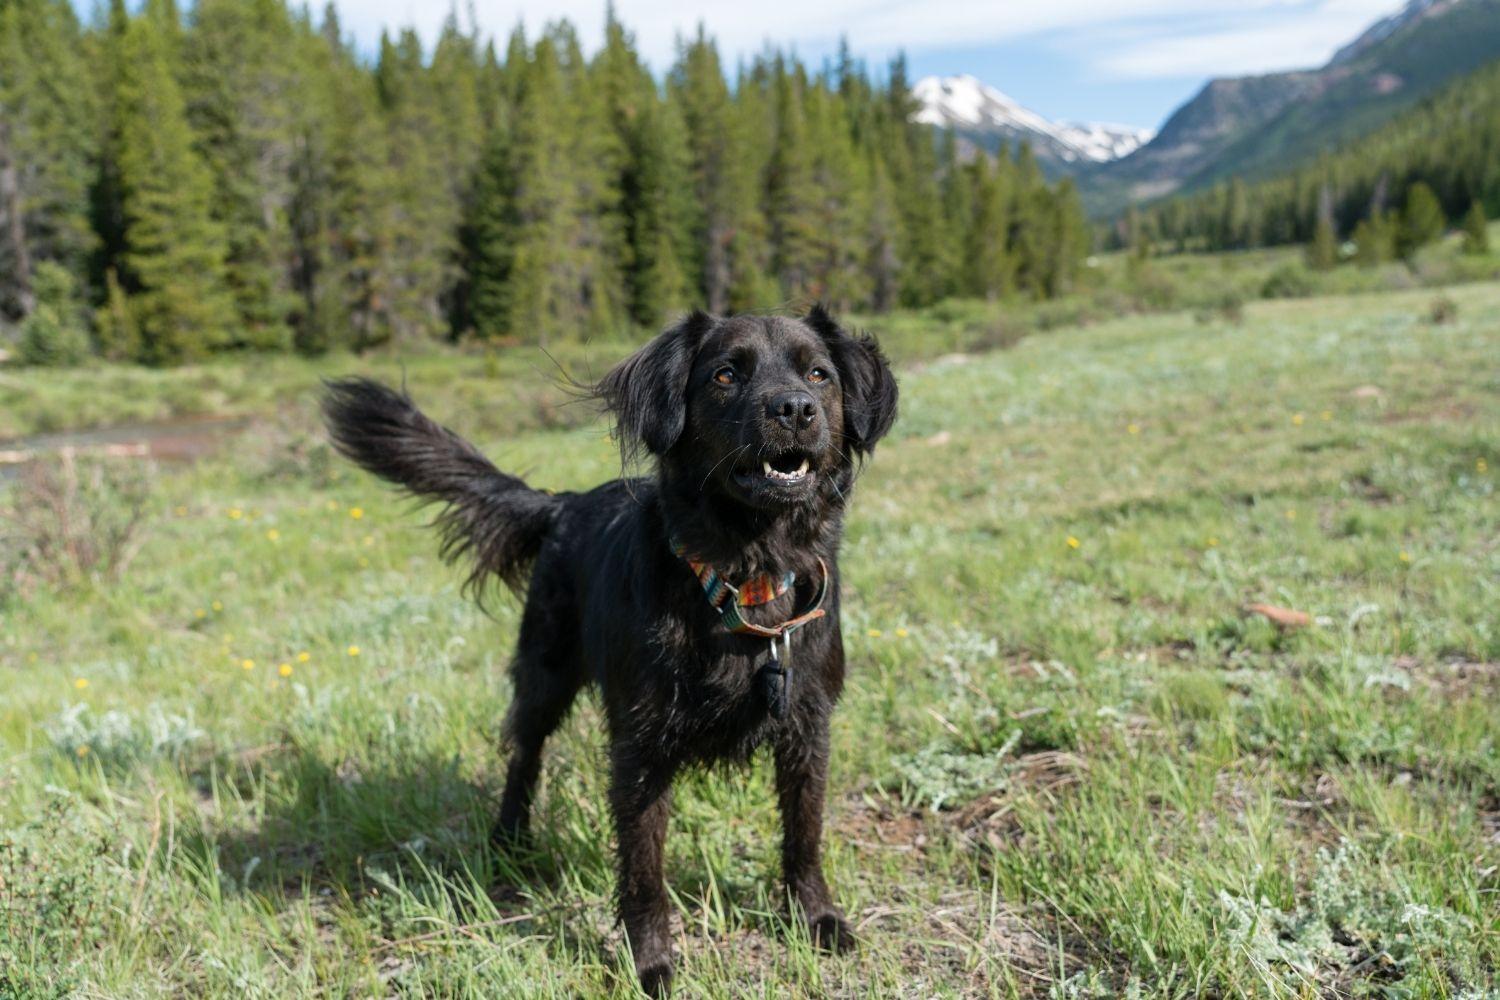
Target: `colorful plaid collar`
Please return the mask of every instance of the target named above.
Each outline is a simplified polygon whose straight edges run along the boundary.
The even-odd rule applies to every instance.
[[[821,607],[826,593],[828,576],[826,564],[819,558],[820,580],[815,598],[809,609],[779,624],[763,626],[748,622],[739,614],[739,608],[768,603],[792,589],[796,581],[796,572],[789,571],[778,580],[764,574],[756,576],[736,587],[723,579],[711,565],[688,555],[684,546],[674,538],[671,543],[674,553],[685,561],[698,579],[711,606],[717,610],[725,627],[731,632],[773,639],[782,638],[811,621],[824,616],[827,612]]]

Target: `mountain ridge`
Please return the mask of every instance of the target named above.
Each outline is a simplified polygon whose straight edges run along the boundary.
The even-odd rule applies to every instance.
[[[969,144],[993,152],[1002,144],[1029,142],[1042,165],[1064,172],[1072,165],[1107,162],[1129,154],[1151,138],[1152,130],[1100,122],[1052,121],[970,74],[944,77],[930,76],[919,80],[911,90],[920,107],[913,120],[954,131]]]
[[[1153,139],[1125,157],[1078,171],[1078,183],[1090,213],[1097,216],[1115,213],[1127,205],[1203,188],[1235,176],[1258,180],[1368,132],[1453,81],[1500,58],[1500,0],[1412,0],[1398,12],[1371,25],[1319,68],[1253,76],[1213,79],[1171,115]]]

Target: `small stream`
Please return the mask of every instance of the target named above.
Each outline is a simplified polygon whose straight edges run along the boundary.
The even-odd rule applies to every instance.
[[[148,458],[165,463],[190,462],[211,453],[226,437],[249,424],[249,419],[242,417],[195,417],[156,422],[129,424],[97,429],[41,434],[0,441],[0,480],[13,478],[30,462],[70,449],[79,454],[95,456]]]

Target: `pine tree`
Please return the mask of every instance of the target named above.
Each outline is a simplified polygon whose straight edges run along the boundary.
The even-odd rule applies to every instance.
[[[1402,214],[1397,250],[1402,259],[1410,261],[1418,250],[1434,241],[1441,236],[1446,226],[1446,220],[1440,202],[1430,186],[1419,180],[1408,189],[1406,204]]]
[[[95,108],[85,60],[84,39],[72,7],[66,0],[8,0],[0,3],[0,315],[28,313],[34,301],[31,283],[34,264],[43,260],[57,261],[79,279],[95,240],[90,227],[88,193],[96,150]]]
[[[510,331],[512,277],[515,265],[515,235],[521,227],[516,210],[517,185],[512,154],[512,139],[507,126],[492,128],[476,177],[473,209],[468,226],[470,249],[469,256],[470,312],[474,333],[483,340],[506,336]]]
[[[445,300],[458,276],[461,208],[452,197],[451,176],[444,149],[432,141],[431,130],[440,113],[440,102],[425,65],[421,43],[414,30],[406,29],[393,41],[383,34],[375,77],[385,127],[392,208],[389,251],[398,266],[390,269],[383,307],[391,336],[397,339],[420,339],[444,333],[448,328]]]
[[[1471,255],[1481,255],[1488,254],[1490,250],[1488,223],[1482,202],[1477,199],[1472,202],[1469,210],[1465,216],[1463,225],[1464,233],[1464,252]]]
[[[1319,191],[1317,218],[1315,229],[1306,254],[1308,266],[1315,270],[1324,271],[1333,269],[1338,264],[1338,235],[1335,227],[1332,191],[1326,183]]]
[[[1363,267],[1373,267],[1393,259],[1396,254],[1396,225],[1389,213],[1380,212],[1368,219],[1361,220],[1354,229],[1352,239],[1356,247],[1355,262]]]
[[[898,255],[899,223],[890,178],[883,160],[872,151],[869,155],[870,185],[869,208],[865,238],[865,260],[870,282],[869,308],[877,312],[888,311],[897,304],[899,293],[900,259]]]
[[[688,223],[692,234],[690,264],[704,307],[717,314],[728,310],[736,281],[745,284],[744,272],[754,255],[754,240],[745,231],[755,210],[754,181],[741,137],[741,122],[724,76],[716,47],[700,28],[695,38],[683,45],[669,76],[669,98],[686,128],[693,199]]]
[[[903,262],[901,303],[915,307],[930,304],[949,292],[954,283],[953,241],[948,233],[940,195],[937,156],[930,130],[912,123],[915,107],[904,56],[897,56],[890,67],[883,112],[882,134],[877,141],[888,150],[888,164],[902,226],[900,257]]]
[[[476,28],[462,29],[451,10],[441,30],[426,77],[434,116],[428,121],[429,140],[437,154],[437,167],[443,174],[449,225],[454,227],[456,238],[448,241],[446,250],[454,258],[448,262],[440,294],[442,311],[451,334],[460,334],[472,325],[469,283],[464,259],[466,239],[465,224],[472,212],[476,172],[486,137],[486,107],[481,92],[484,63]]]
[[[484,331],[524,332],[544,343],[553,337],[606,331],[620,321],[624,295],[618,264],[618,191],[611,182],[603,152],[607,131],[602,104],[591,102],[586,68],[576,38],[569,29],[554,27],[538,41],[526,65],[508,145],[487,152],[482,183],[485,222],[474,272],[492,283],[503,276],[504,288],[476,289],[476,325]],[[480,299],[502,303],[503,314],[478,317]]]
[[[292,166],[293,284],[303,303],[296,333],[297,349],[310,354],[341,345],[362,349],[392,339],[399,325],[392,309],[404,264],[396,255],[399,210],[387,131],[381,118],[374,78],[360,65],[344,41],[333,4],[328,5],[319,34],[302,39],[305,86],[296,127],[300,137]]]
[[[845,313],[868,301],[872,293],[872,276],[865,263],[867,231],[872,204],[870,159],[857,148],[848,112],[840,95],[828,87],[826,80],[820,79],[806,92],[805,113],[808,133],[818,138],[812,144],[812,169],[814,202],[812,212],[814,240],[816,249],[811,295]]]
[[[818,234],[815,228],[815,191],[812,156],[799,82],[781,60],[777,59],[771,69],[773,137],[765,184],[765,210],[770,239],[772,270],[784,294],[795,301],[805,299],[814,294],[813,277],[817,268]]]
[[[118,84],[114,107],[120,191],[124,222],[121,281],[131,298],[131,311],[140,336],[139,359],[159,364],[203,356],[230,343],[235,323],[233,304],[226,285],[225,264],[227,241],[222,227],[211,217],[212,175],[196,153],[183,99],[170,59],[174,46],[170,10],[148,3],[145,13],[129,22],[117,43],[122,47],[111,60]]]
[[[688,305],[686,258],[690,253],[689,156],[686,132],[675,107],[663,102],[652,77],[637,55],[633,41],[609,8],[605,44],[590,72],[593,83],[602,97],[611,141],[605,148],[611,183],[620,193],[619,213],[624,241],[618,253],[626,290],[626,306],[631,321],[651,329],[663,323],[670,313]]]
[[[1011,290],[1014,281],[1013,260],[1010,253],[1009,242],[1011,227],[1011,193],[1005,171],[996,171],[987,157],[979,156],[963,170],[971,179],[969,187],[972,193],[971,211],[966,222],[964,256],[966,270],[963,292],[989,299],[1001,298]]]
[[[307,96],[307,82],[298,75],[296,34],[283,0],[196,0],[193,31],[182,43],[187,106],[198,144],[214,177],[214,216],[228,235],[227,276],[239,317],[234,338],[236,345],[265,350],[281,349],[292,343],[289,321],[298,304],[292,290],[291,249],[292,164],[299,144],[297,114]]]

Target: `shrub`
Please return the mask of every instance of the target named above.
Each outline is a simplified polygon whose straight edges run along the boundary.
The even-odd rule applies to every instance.
[[[1446,220],[1440,202],[1430,186],[1419,180],[1409,189],[1397,241],[1398,255],[1405,260],[1410,260],[1419,249],[1437,240],[1442,234],[1446,226]]]
[[[1441,325],[1449,323],[1456,319],[1458,311],[1457,303],[1450,297],[1443,295],[1433,300],[1430,306],[1428,318],[1431,323]]]
[[[1293,263],[1287,263],[1278,268],[1267,277],[1260,290],[1261,297],[1267,299],[1282,299],[1307,297],[1314,292],[1314,281],[1303,266]]]
[[[1210,294],[1195,312],[1195,318],[1201,323],[1210,323],[1217,319],[1233,324],[1242,323],[1244,316],[1245,296],[1237,289],[1229,287]]]
[[[78,365],[88,357],[90,350],[88,335],[81,327],[75,327],[61,320],[55,309],[48,305],[40,304],[21,324],[17,355],[22,364],[41,367],[70,367]]]
[[[1484,255],[1490,252],[1490,244],[1488,230],[1488,221],[1482,203],[1475,200],[1465,217],[1463,225],[1464,233],[1463,249],[1467,255]]]
[[[25,365],[61,367],[78,365],[92,353],[90,339],[76,295],[76,286],[72,275],[64,268],[52,262],[42,262],[37,268],[34,278],[37,306],[21,324],[17,358]]]
[[[1132,267],[1128,276],[1130,294],[1139,307],[1152,310],[1165,310],[1178,306],[1180,299],[1180,290],[1169,275],[1143,261],[1139,266]]]
[[[70,450],[64,450],[56,461],[33,461],[0,505],[0,585],[25,590],[36,583],[54,586],[72,585],[89,578],[118,579],[138,549],[149,494],[150,478],[146,468],[131,462],[79,462]]]
[[[41,998],[77,996],[83,992],[77,968],[82,958],[108,938],[111,922],[130,905],[125,896],[129,884],[110,857],[113,847],[108,837],[87,828],[72,811],[67,800],[54,800],[39,817],[20,827],[0,832],[0,996]]]

